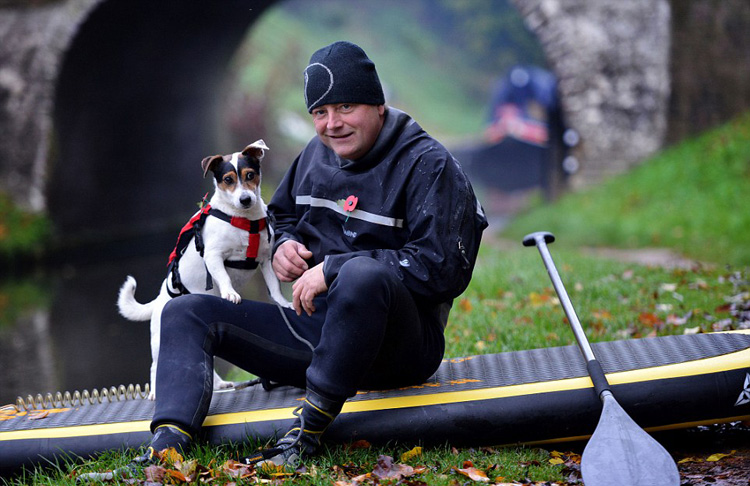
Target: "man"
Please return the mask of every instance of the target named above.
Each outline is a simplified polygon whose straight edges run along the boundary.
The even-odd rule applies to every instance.
[[[315,52],[304,72],[306,104],[318,133],[293,163],[268,206],[275,219],[276,242],[273,265],[279,279],[292,284],[294,309],[283,314],[272,304],[248,301],[236,305],[212,296],[190,295],[174,299],[164,308],[157,382],[159,391],[152,428],[155,434],[146,457],[166,447],[186,447],[205,419],[211,399],[213,359],[217,355],[267,380],[306,388],[306,397],[293,427],[273,448],[249,460],[291,465],[317,451],[321,435],[339,413],[345,401],[360,389],[390,388],[423,383],[438,367],[444,354],[444,330],[452,301],[468,284],[486,221],[465,174],[450,153],[421,129],[407,114],[387,106],[374,64],[357,45],[338,41]]]

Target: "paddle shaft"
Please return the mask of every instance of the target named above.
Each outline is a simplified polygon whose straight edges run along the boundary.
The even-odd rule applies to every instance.
[[[617,402],[613,395],[601,366],[595,356],[560,278],[546,244],[554,242],[554,235],[546,232],[537,232],[526,236],[523,241],[524,246],[537,246],[552,282],[583,354],[587,362],[587,369],[596,391],[603,403],[603,411],[598,424],[582,455],[581,470],[585,484],[591,486],[633,485],[644,486],[678,486],[680,482],[679,471],[670,454],[633,421]]]
[[[524,246],[536,246],[540,254],[574,334],[580,349],[587,363],[587,369],[598,395],[603,399],[603,393],[611,393],[609,384],[603,370],[592,349],[560,277],[546,243],[554,243],[554,236],[547,232],[537,232],[526,236],[523,240]]]

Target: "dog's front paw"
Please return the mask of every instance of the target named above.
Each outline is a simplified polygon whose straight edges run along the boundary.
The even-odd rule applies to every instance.
[[[221,380],[214,382],[214,389],[216,390],[220,390],[231,389],[235,387],[235,383],[227,381]]]
[[[241,296],[236,292],[232,290],[233,291],[225,291],[227,292],[222,291],[222,298],[223,298],[233,303],[238,304],[241,302]]]

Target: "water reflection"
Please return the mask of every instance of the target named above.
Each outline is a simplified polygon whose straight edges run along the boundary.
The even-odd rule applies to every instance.
[[[134,322],[126,320],[118,314],[116,305],[117,291],[127,275],[133,275],[138,281],[137,298],[143,303],[155,297],[166,274],[166,259],[171,248],[161,243],[158,254],[113,258],[99,256],[88,258],[77,258],[78,262],[56,266],[41,275],[4,283],[3,288],[10,289],[30,285],[46,297],[39,303],[27,305],[9,322],[0,322],[0,405],[14,402],[16,397],[65,391],[102,389],[125,384],[147,384],[150,363],[149,322]],[[265,292],[260,275],[255,275],[245,293],[255,298],[264,298]],[[13,291],[4,291],[0,296],[14,296]]]

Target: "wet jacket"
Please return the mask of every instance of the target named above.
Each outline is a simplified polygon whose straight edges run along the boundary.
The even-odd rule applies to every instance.
[[[430,306],[448,305],[440,313],[444,322],[452,300],[466,288],[471,276],[482,232],[487,222],[470,184],[460,165],[444,147],[431,137],[407,113],[387,107],[383,129],[373,147],[365,156],[355,161],[341,158],[315,137],[293,163],[269,204],[269,209],[275,219],[276,247],[289,238],[303,243],[313,254],[311,266],[323,261],[325,280],[329,287],[346,261],[356,256],[368,256],[384,263],[396,273],[418,302]]]

